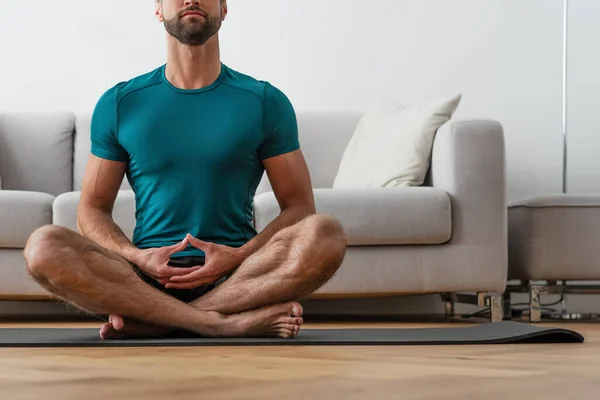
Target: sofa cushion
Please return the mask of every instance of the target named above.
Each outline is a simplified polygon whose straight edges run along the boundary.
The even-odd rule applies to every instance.
[[[0,281],[0,299],[4,300],[11,299],[15,300],[23,297],[40,299],[49,298],[52,296],[33,279],[29,273],[23,253],[23,249],[0,248],[0,276],[4,277]],[[5,306],[2,310],[2,315],[6,316],[8,311],[12,311],[12,307],[4,302]],[[33,308],[37,311],[41,308],[36,304]]]
[[[72,190],[72,173],[74,118],[74,114],[68,113],[14,113],[10,114],[0,114],[0,175],[2,175],[2,188],[6,190],[16,190],[40,192],[56,195]]]
[[[5,190],[0,191],[0,248],[16,248],[20,249],[24,248],[28,238],[33,232],[39,228],[52,223],[52,205],[54,197],[46,193]]]
[[[372,108],[360,121],[343,155],[338,172],[332,188],[366,188],[422,186],[429,168],[434,137],[438,129],[450,119],[461,101],[461,94],[446,98],[440,98],[422,105],[408,106],[385,101]]]
[[[559,194],[533,197],[510,203],[508,213],[508,229],[509,279],[542,280],[600,280],[600,247],[597,239],[600,235],[600,194]]]
[[[76,191],[59,195],[54,202],[53,207],[53,223],[73,230],[77,232],[77,209],[79,204],[81,192]],[[113,219],[130,240],[132,239],[135,226],[135,197],[133,192],[129,190],[122,190],[118,192],[113,211]]]
[[[337,218],[345,229],[349,246],[372,245],[443,244],[450,239],[452,230],[451,211],[451,202],[449,196],[443,191],[428,187],[412,188],[344,189],[315,189],[314,193],[317,212],[330,215]],[[280,214],[279,205],[272,191],[256,196],[254,205],[256,230],[261,231]]]

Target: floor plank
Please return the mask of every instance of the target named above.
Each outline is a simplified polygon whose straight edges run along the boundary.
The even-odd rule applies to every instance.
[[[566,323],[543,324],[573,329],[583,334],[587,340],[582,344],[537,344],[458,346],[394,346],[376,347],[366,346],[230,347],[101,348],[0,349],[0,399],[167,399],[202,397],[212,399],[265,399],[276,398],[295,399],[462,399],[472,395],[494,399],[535,398],[554,399],[575,398],[579,399],[596,398],[600,390],[600,323]],[[443,323],[364,323],[308,323],[307,328],[376,327],[436,327],[450,325]],[[98,323],[0,323],[0,327],[99,327]],[[468,326],[474,323],[459,323],[452,326]]]

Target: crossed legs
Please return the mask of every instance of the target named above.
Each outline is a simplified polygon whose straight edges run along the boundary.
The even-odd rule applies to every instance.
[[[344,233],[337,220],[325,215],[314,215],[278,232],[265,246],[246,260],[231,277],[220,286],[194,302],[186,304],[153,288],[141,280],[127,261],[73,231],[56,226],[46,226],[33,233],[27,243],[24,253],[30,274],[42,285],[59,298],[88,312],[105,315],[110,314],[160,327],[186,330],[209,336],[252,336],[273,335],[293,337],[302,323],[302,308],[295,301],[312,293],[330,279],[339,267],[344,257],[346,245]]]

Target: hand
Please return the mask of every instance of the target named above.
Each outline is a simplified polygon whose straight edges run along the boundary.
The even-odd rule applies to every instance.
[[[185,275],[176,276],[172,276],[165,287],[176,289],[192,289],[204,285],[214,283],[223,276],[237,268],[243,261],[241,253],[239,249],[213,243],[204,242],[188,234],[186,238],[192,246],[201,250],[206,254],[205,265],[198,270],[189,273]]]
[[[168,264],[172,255],[185,249],[189,243],[188,239],[184,237],[184,240],[174,245],[165,247],[145,249],[141,250],[135,258],[134,263],[140,270],[163,285],[167,283],[171,277],[179,275],[186,275],[198,270],[200,266],[189,268],[178,268],[169,266]]]

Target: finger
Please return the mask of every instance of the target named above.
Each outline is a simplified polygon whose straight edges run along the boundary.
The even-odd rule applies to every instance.
[[[170,282],[189,282],[201,279],[207,279],[210,274],[210,269],[204,268],[200,269],[184,275],[173,276],[170,278]]]
[[[178,252],[185,250],[185,249],[189,243],[188,238],[186,237],[180,242],[170,246],[164,248],[166,249],[168,254],[171,255]]]
[[[196,238],[190,234],[188,233],[186,237],[186,238],[191,245],[205,252],[206,253],[210,252],[209,251],[210,244],[201,240]]]
[[[206,279],[203,280],[199,280],[190,282],[181,283],[181,282],[174,283],[170,282],[165,286],[168,289],[194,289],[201,286],[206,285],[212,283]]]
[[[158,272],[158,278],[170,278],[174,276],[178,276],[185,275],[192,273],[203,267],[199,266],[187,268],[172,267],[165,264]]]

